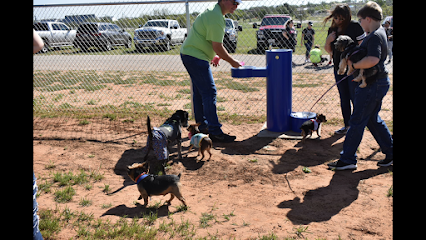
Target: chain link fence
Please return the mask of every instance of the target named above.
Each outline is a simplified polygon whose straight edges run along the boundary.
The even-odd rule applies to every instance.
[[[150,115],[154,124],[158,124],[176,110],[181,109],[191,112],[191,99],[190,78],[180,59],[179,50],[186,33],[198,15],[215,1],[147,1],[138,2],[50,5],[33,5],[33,26],[45,43],[45,48],[33,57],[34,65],[33,90],[34,137],[91,138],[103,141],[124,138],[131,133],[145,129],[145,116]],[[314,103],[334,82],[333,63],[328,64],[330,57],[323,48],[330,22],[323,24],[323,20],[336,2],[267,0],[263,1],[244,1],[233,14],[228,14],[224,45],[235,58],[249,65],[261,67],[265,66],[265,48],[292,48],[283,37],[283,20],[293,19],[297,43],[294,47],[293,58],[293,111],[307,111]],[[230,64],[221,60],[221,66],[212,69],[218,92],[217,107],[220,121],[233,124],[266,122],[266,78],[235,79],[231,77]],[[302,30],[308,27],[308,22],[312,22],[315,31],[314,44],[318,44],[326,61],[317,66],[305,61],[306,50],[302,37]],[[339,95],[336,87],[331,91],[314,107],[313,111],[323,113],[334,122],[342,122]],[[393,93],[392,86],[383,101],[381,117],[391,124],[393,119],[392,109]],[[361,1],[349,2],[354,20],[357,10],[365,3]],[[392,8],[384,5],[384,16],[392,15]],[[267,18],[274,18],[278,22],[261,24]],[[392,82],[392,63],[386,65]],[[263,29],[264,24],[274,26]],[[260,38],[263,33],[263,43]]]

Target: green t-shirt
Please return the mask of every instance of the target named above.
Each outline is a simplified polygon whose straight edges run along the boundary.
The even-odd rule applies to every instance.
[[[321,62],[321,57],[322,51],[320,49],[316,48],[315,48],[310,51],[310,59],[312,63],[317,63]]]
[[[225,32],[225,18],[222,14],[221,7],[217,3],[209,7],[202,13],[198,15],[193,24],[187,38],[180,48],[180,52],[183,54],[195,57],[199,59],[204,60],[210,62],[216,54],[213,49],[212,45],[212,41],[222,43]]]

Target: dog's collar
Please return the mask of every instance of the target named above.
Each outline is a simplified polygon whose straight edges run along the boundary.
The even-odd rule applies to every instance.
[[[135,180],[135,181],[137,184],[146,177],[149,175],[145,173],[147,172],[144,172],[140,174]]]

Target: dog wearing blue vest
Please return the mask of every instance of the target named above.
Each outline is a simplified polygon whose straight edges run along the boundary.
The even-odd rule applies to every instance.
[[[212,155],[210,151],[212,147],[212,141],[208,136],[208,135],[201,133],[198,127],[201,123],[197,123],[195,124],[190,125],[187,129],[189,133],[188,132],[188,137],[190,140],[190,146],[188,152],[189,153],[192,149],[194,147],[198,148],[198,153],[197,158],[201,153],[202,157],[200,160],[203,160],[205,155],[203,154],[206,150],[209,154],[208,162],[210,160]]]
[[[153,150],[157,161],[150,161],[150,173],[165,174],[164,164],[169,160],[169,148],[171,144],[177,143],[178,158],[182,160],[181,149],[181,144],[182,140],[181,135],[181,127],[188,127],[188,111],[178,110],[159,127],[151,128],[151,124],[149,116],[147,116],[147,132],[148,130],[147,147],[145,148],[145,152],[144,162],[146,162],[149,154],[150,150]]]
[[[168,206],[175,196],[186,206],[187,206],[184,198],[181,193],[181,185],[180,181],[181,173],[177,175],[162,175],[160,176],[156,175],[148,174],[148,162],[142,163],[135,163],[130,166],[127,166],[127,173],[130,178],[137,184],[138,190],[140,193],[138,200],[144,199],[144,206],[146,207],[148,204],[148,197],[151,196],[171,194],[171,198],[167,201]]]

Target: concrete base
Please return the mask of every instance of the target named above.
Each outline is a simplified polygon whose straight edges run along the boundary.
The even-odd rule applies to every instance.
[[[265,122],[260,131],[257,135],[257,137],[279,138],[283,139],[300,140],[302,139],[302,137],[300,133],[297,133],[293,131],[281,132],[275,132],[267,130],[267,123]],[[308,139],[317,139],[318,137],[315,133],[315,136],[308,137]]]

